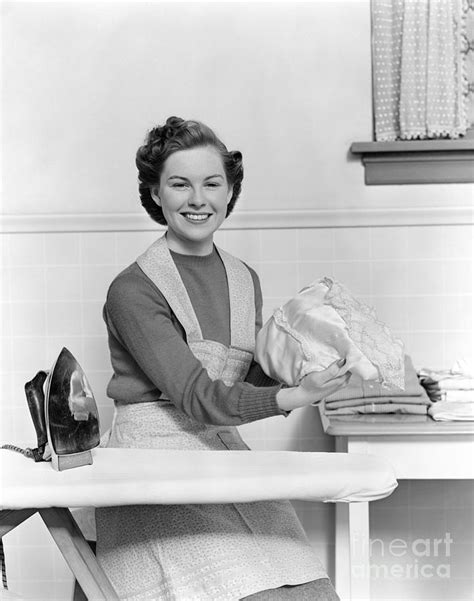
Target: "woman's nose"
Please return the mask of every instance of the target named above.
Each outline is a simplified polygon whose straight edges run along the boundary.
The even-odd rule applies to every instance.
[[[205,206],[206,202],[203,192],[201,190],[195,189],[191,195],[188,201],[188,202],[191,206],[200,207]]]

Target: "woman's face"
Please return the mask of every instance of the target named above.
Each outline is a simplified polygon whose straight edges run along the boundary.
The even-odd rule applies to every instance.
[[[205,255],[212,252],[213,234],[220,227],[226,216],[227,206],[232,196],[232,188],[228,184],[221,156],[214,147],[200,147],[174,152],[165,162],[159,184],[151,189],[153,199],[161,207],[168,226],[167,241],[170,249],[183,254]]]

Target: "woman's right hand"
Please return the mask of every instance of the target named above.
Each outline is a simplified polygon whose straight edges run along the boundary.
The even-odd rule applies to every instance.
[[[333,363],[323,371],[316,372],[312,372],[305,376],[297,387],[287,388],[281,389],[277,394],[276,398],[278,406],[285,411],[290,411],[294,409],[317,403],[326,398],[341,388],[347,385],[351,375],[345,366],[345,361],[341,360]]]

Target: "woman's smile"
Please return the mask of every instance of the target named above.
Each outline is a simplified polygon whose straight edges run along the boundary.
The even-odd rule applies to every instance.
[[[199,147],[175,152],[166,159],[162,172],[159,185],[151,189],[152,197],[161,208],[168,226],[167,241],[170,249],[182,254],[206,255],[212,252],[214,232],[218,229],[226,217],[228,204],[232,196],[232,187],[228,184],[221,156],[213,147]]]
[[[213,214],[209,213],[200,213],[184,212],[186,213],[182,213],[183,217],[188,221],[189,221],[194,224],[203,224],[207,222],[211,216]]]

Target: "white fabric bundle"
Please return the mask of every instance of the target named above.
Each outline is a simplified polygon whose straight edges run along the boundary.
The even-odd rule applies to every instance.
[[[348,370],[366,380],[377,380],[386,386],[404,389],[404,354],[402,341],[394,338],[386,325],[377,319],[374,309],[355,299],[345,287],[334,279],[325,277],[305,288],[281,307],[275,310],[272,317],[264,324],[257,337],[255,356],[265,373],[275,379],[289,386],[296,386],[307,373],[324,370],[335,361],[344,358]]]
[[[421,383],[426,390],[433,403],[428,412],[435,421],[474,421],[474,367],[465,359],[458,359],[450,370],[433,370],[426,368],[420,370],[419,375]]]

